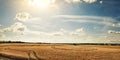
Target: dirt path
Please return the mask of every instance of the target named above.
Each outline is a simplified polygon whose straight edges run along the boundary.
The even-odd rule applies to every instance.
[[[34,50],[30,50],[26,51],[27,50],[21,50],[9,48],[7,48],[7,50],[11,50],[17,52],[26,53],[28,56],[28,58],[26,58],[18,56],[9,55],[1,53],[0,54],[1,59],[8,60],[42,60],[44,59],[40,59],[37,54]],[[34,58],[33,59],[33,57],[34,57]]]

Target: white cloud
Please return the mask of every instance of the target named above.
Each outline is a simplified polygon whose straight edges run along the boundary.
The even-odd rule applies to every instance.
[[[17,20],[25,22],[23,21],[25,21],[29,19],[30,15],[31,14],[24,12],[20,12],[22,13],[17,13],[15,17]]]
[[[102,2],[104,1],[100,1],[100,4],[104,3]]]
[[[44,41],[48,42],[52,42],[52,43],[57,42],[61,43],[59,42],[64,42],[69,43],[69,42],[73,43],[73,42],[77,43],[88,42],[90,43],[91,41],[91,43],[96,42],[103,43],[112,42],[110,41],[109,40],[111,36],[107,36],[107,37],[106,39],[106,35],[98,36],[94,35],[90,35],[85,32],[83,28],[76,29],[71,31],[70,30],[66,30],[62,28],[58,31],[53,32],[49,32],[37,31],[33,31],[26,28],[25,27],[24,34],[23,36],[25,37],[15,35],[18,37],[12,38],[10,39],[14,39],[13,40],[17,38],[17,41],[19,37],[19,40],[25,41],[23,40],[28,41],[36,42],[34,41],[38,42],[39,41],[40,42],[41,41],[45,42]],[[10,26],[8,30],[12,31],[14,33],[16,31],[20,31],[18,30],[20,29],[18,27],[17,29],[16,26],[22,28],[21,27],[22,24],[20,23],[16,23],[11,26],[14,27],[15,27],[15,28],[10,28]],[[112,31],[112,33],[116,33],[114,34],[118,33],[119,32]],[[118,38],[119,40],[118,36],[116,37],[116,34],[115,37],[116,38],[111,38],[113,39],[117,38],[118,41]],[[0,35],[2,37],[6,37],[4,35]],[[111,31],[108,32],[111,34]],[[14,29],[16,30],[14,31],[13,29]],[[21,31],[22,31],[24,30],[20,30]],[[113,36],[115,35],[111,35]]]
[[[89,3],[94,3],[98,0],[83,0],[84,2]]]
[[[53,4],[54,2],[55,4],[56,0],[51,0]]]
[[[80,29],[73,30],[73,31],[62,29],[58,30],[60,31],[49,32],[37,31],[33,31],[28,29],[23,33],[28,34],[32,34],[42,36],[74,36],[72,35],[77,36],[85,36],[86,34],[86,32],[82,29],[84,28],[80,28]]]
[[[111,34],[120,34],[120,31],[118,31],[108,30],[108,33]]]
[[[73,2],[78,3],[76,2],[81,2],[81,0],[73,0]]]
[[[61,32],[53,32],[55,33],[51,33],[51,35],[56,36],[63,36],[65,34]]]
[[[111,43],[120,43],[120,31],[110,30],[108,30],[107,38],[106,39]]]
[[[53,32],[47,32],[39,31],[35,31],[27,29],[25,32],[25,34],[30,34],[42,36],[63,36],[64,34],[64,33],[59,31]]]
[[[102,24],[107,26],[116,27],[120,27],[120,23],[115,23],[113,22],[117,22],[116,19],[110,17],[96,16],[85,16],[71,15],[57,15],[59,16],[54,16],[54,18],[57,18],[61,19],[65,22],[72,22],[85,23],[91,23]]]
[[[24,37],[25,37],[25,34],[27,38],[29,38],[30,39],[31,38],[32,41],[34,40],[37,39],[37,41],[43,41],[42,39],[49,41],[53,40],[53,43],[54,41],[58,42],[58,40],[61,40],[65,42],[68,42],[68,40],[72,41],[72,42],[76,42],[75,40],[77,40],[77,42],[88,42],[89,41],[89,42],[94,42],[95,40],[96,42],[99,40],[100,42],[104,42],[106,40],[107,40],[106,37],[102,36],[102,37],[90,36],[88,37],[88,35],[86,31],[84,31],[84,28],[78,28],[71,31],[71,30],[67,30],[62,28],[59,31],[54,31],[54,32],[44,32],[40,30],[35,30],[35,29],[31,30],[26,27],[26,25],[24,25],[23,23],[18,22],[14,23],[14,24],[7,28],[4,28],[4,29],[0,30],[0,32],[12,32],[13,33],[21,32],[24,33],[24,35],[23,35],[24,37],[22,37],[23,38],[25,39]],[[64,22],[79,22],[79,23],[97,23],[97,24],[103,24],[107,26],[119,27],[120,24],[119,23],[113,23],[117,21],[114,19],[110,17],[100,17],[100,16],[76,16],[76,15],[61,15],[61,16],[55,16],[54,18],[59,18],[64,19],[59,21],[59,22],[57,21],[59,24],[61,21],[64,21]],[[38,28],[40,27],[41,28],[38,24],[40,24],[39,22],[41,21],[41,24],[43,23],[43,25],[41,25],[42,26],[44,25],[43,20],[42,19],[40,20],[40,18],[34,18],[27,22],[31,22],[31,24],[35,23],[36,25],[38,25]],[[112,33],[119,34],[119,32],[112,31]],[[53,19],[51,24],[56,25],[54,24]],[[45,23],[49,21],[46,20]],[[32,22],[32,21],[37,21],[37,22]],[[38,23],[38,24],[36,24],[36,23]],[[111,31],[109,33],[111,33]],[[32,35],[31,37],[30,35]],[[33,37],[35,37],[34,39]],[[31,21],[31,20],[33,20]],[[28,23],[26,22],[26,23]],[[29,26],[27,25],[27,26]],[[57,27],[59,27],[57,26]],[[21,39],[21,37],[20,38]],[[56,19],[57,20],[57,19]],[[31,26],[30,26],[31,27]],[[47,28],[48,29],[48,28]],[[95,29],[96,29],[96,28]],[[104,37],[104,38],[103,37]],[[89,39],[90,38],[90,39]],[[32,39],[33,39],[33,40]],[[41,39],[41,40],[40,40]],[[58,40],[57,39],[58,39]]]
[[[86,36],[86,32],[82,29],[84,28],[79,28],[81,29],[77,29],[69,34],[72,34],[70,35],[77,36]]]
[[[21,31],[25,31],[26,27],[26,26],[21,23],[17,22],[16,23],[11,26],[11,27],[13,31],[14,32]]]
[[[112,26],[115,27],[120,27],[120,23],[113,23]]]
[[[6,36],[4,34],[0,34],[0,38],[5,38]]]
[[[72,3],[72,0],[65,0],[65,2],[70,3]]]
[[[99,16],[92,16],[80,15],[56,15],[58,16],[54,16],[52,17],[60,18],[64,18],[73,19],[77,19],[75,18],[79,19],[77,18],[82,19],[105,19],[105,17]],[[111,19],[108,17],[106,17],[106,19]]]
[[[65,2],[70,3],[78,3],[83,1],[80,0],[64,0]]]
[[[7,28],[1,29],[0,32],[21,32],[25,31],[26,27],[26,26],[19,22],[17,22],[15,23],[9,27]]]
[[[0,23],[0,28],[2,26]]]

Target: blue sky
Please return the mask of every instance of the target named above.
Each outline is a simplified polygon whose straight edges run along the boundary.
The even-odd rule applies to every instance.
[[[17,41],[36,42],[41,42],[60,43],[120,43],[120,10],[119,6],[120,6],[119,0],[0,0],[0,40],[8,40]]]

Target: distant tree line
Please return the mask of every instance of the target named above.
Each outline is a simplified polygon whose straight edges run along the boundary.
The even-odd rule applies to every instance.
[[[120,46],[120,43],[51,43],[39,42],[34,43],[36,42],[28,42],[16,41],[0,41],[0,43],[25,43],[34,44],[32,43],[37,44],[62,44],[75,45],[75,46],[80,45],[109,45],[116,46]]]
[[[23,43],[25,42],[19,41],[0,41],[0,43]]]
[[[116,46],[120,46],[120,43],[72,43],[69,45],[109,45]]]

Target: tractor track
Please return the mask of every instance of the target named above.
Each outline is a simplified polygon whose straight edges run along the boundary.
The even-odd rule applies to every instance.
[[[23,57],[10,55],[6,54],[0,53],[0,57],[5,58],[7,59],[5,60],[9,59],[7,60],[44,60],[42,59],[37,55],[36,51],[32,50],[21,50],[8,48],[5,50],[10,50],[19,52],[24,53],[25,53],[29,56],[27,57]],[[34,56],[36,58],[31,57]]]

